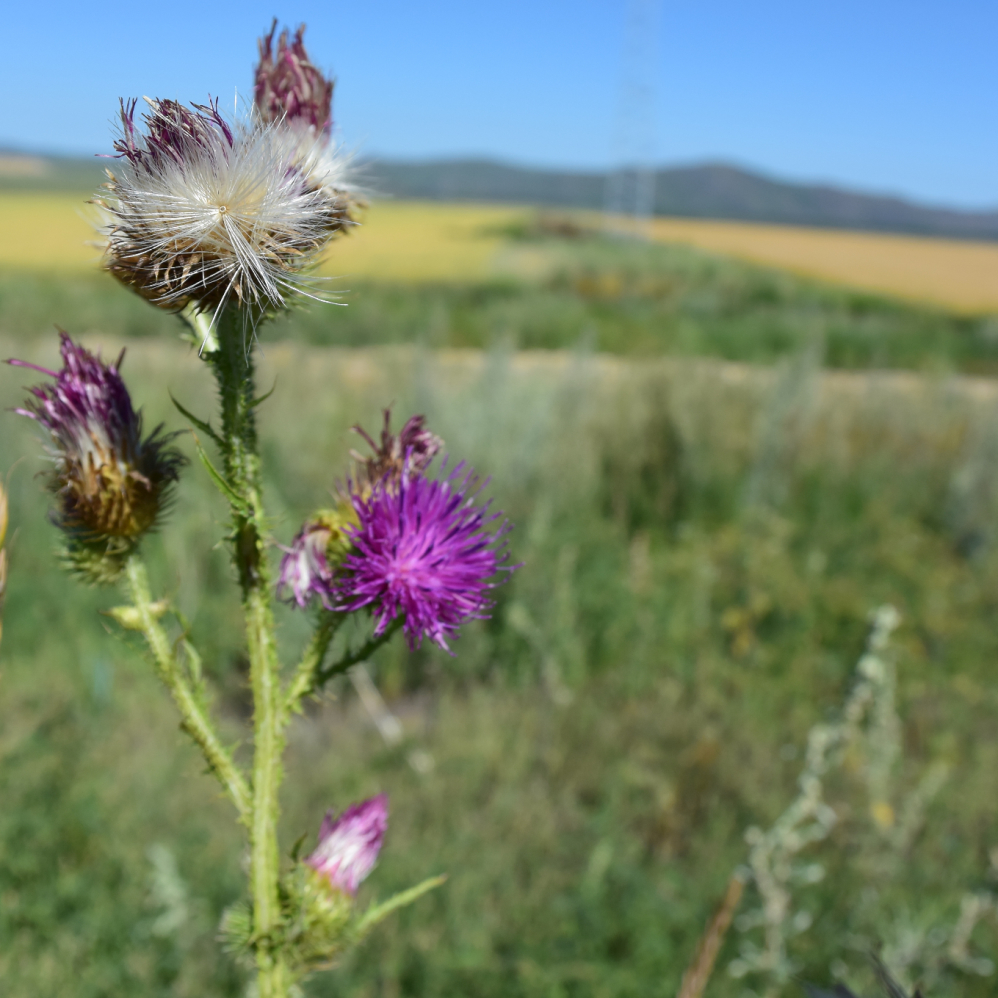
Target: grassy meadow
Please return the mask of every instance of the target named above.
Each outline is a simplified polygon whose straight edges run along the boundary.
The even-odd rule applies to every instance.
[[[314,831],[324,809],[385,789],[393,807],[386,848],[362,895],[371,898],[445,870],[448,884],[390,922],[346,962],[309,983],[310,996],[574,998],[672,996],[733,871],[747,861],[746,828],[770,826],[794,797],[811,729],[832,719],[854,686],[873,608],[891,602],[903,617],[889,656],[897,666],[897,724],[880,717],[888,744],[855,746],[823,785],[838,822],[801,856],[825,871],[793,883],[792,979],[729,973],[761,941],[751,883],[705,994],[714,998],[800,994],[800,980],[868,986],[867,951],[878,946],[906,981],[926,981],[928,998],[993,995],[998,943],[993,915],[961,929],[966,898],[992,898],[998,855],[996,814],[998,606],[998,340],[992,318],[884,298],[688,248],[606,240],[577,220],[539,218],[525,211],[394,205],[372,208],[368,226],[335,246],[327,265],[347,306],[304,309],[264,331],[261,383],[276,390],[259,412],[275,541],[285,543],[344,471],[354,421],[375,427],[382,406],[425,413],[450,450],[492,477],[491,492],[516,525],[510,547],[525,566],[499,591],[493,618],[465,628],[454,655],[388,647],[370,669],[406,732],[402,745],[386,747],[348,682],[311,707],[291,731],[283,840]],[[101,616],[115,594],[78,588],[54,566],[34,428],[8,412],[0,452],[11,495],[10,577],[0,658],[0,975],[4,995],[238,997],[245,985],[213,937],[221,912],[238,897],[243,848],[229,813],[137,649]],[[197,414],[212,412],[212,381],[175,324],[82,265],[30,265],[24,254],[0,268],[1,354],[54,364],[56,322],[110,355],[127,345],[124,373],[149,422],[183,427],[166,390]],[[198,466],[190,466],[169,521],[148,544],[154,581],[189,618],[231,740],[247,738],[246,665],[222,537],[224,508]],[[0,392],[12,407],[31,372],[2,368]],[[293,648],[307,635],[301,614],[281,612],[281,633]]]

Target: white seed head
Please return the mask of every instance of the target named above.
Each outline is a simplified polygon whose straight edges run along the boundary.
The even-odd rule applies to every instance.
[[[145,116],[146,134],[139,134],[134,123],[135,102],[122,103],[122,137],[114,144],[121,163],[109,175],[106,191],[96,202],[107,211],[105,266],[117,278],[159,307],[177,311],[193,303],[200,312],[235,305],[260,315],[286,308],[296,293],[313,294],[313,283],[305,274],[332,237],[351,226],[352,198],[345,178],[347,162],[322,137],[283,121],[266,124],[258,120],[231,127],[220,115],[216,105],[186,107],[174,101],[147,100],[150,110]]]

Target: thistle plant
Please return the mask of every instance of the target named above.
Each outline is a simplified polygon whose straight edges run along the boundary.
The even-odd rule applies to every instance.
[[[19,414],[36,421],[46,438],[56,525],[66,566],[91,585],[120,585],[126,601],[107,611],[123,629],[141,634],[153,666],[248,836],[248,895],[228,909],[222,935],[230,951],[255,969],[258,998],[285,998],[311,971],[328,966],[396,908],[412,902],[443,880],[435,877],[364,911],[355,896],[376,862],[388,824],[388,800],[383,794],[324,816],[313,851],[282,861],[277,831],[286,727],[305,700],[402,631],[412,649],[426,637],[448,651],[463,622],[488,615],[491,589],[512,570],[505,547],[509,524],[480,499],[484,485],[463,462],[431,468],[444,443],[415,415],[393,434],[387,410],[379,441],[357,428],[373,453],[354,454],[329,507],[316,510],[286,546],[278,543],[263,504],[256,422],[264,401],[255,388],[256,333],[261,324],[305,298],[328,298],[310,271],[331,239],[350,231],[356,199],[345,179],[345,161],[331,139],[332,82],[310,63],[300,30],[273,44],[276,24],[260,44],[253,111],[244,121],[229,122],[212,100],[199,106],[152,98],[140,120],[136,100],[122,101],[115,162],[97,202],[106,214],[104,268],[154,306],[177,313],[217,386],[220,410],[215,423],[176,406],[193,427],[196,455],[229,506],[227,541],[242,602],[253,705],[252,760],[247,769],[221,737],[209,706],[200,657],[186,623],[169,599],[153,597],[141,545],[165,516],[185,462],[172,433],[159,426],[147,434],[121,375],[124,354],[111,363],[61,333],[62,367],[56,371],[13,360],[49,379],[31,388]],[[275,632],[274,602],[282,598],[312,617],[312,636],[296,666],[285,667]],[[350,616],[368,621],[369,638],[355,649],[333,640]],[[278,578],[271,568],[283,549]]]

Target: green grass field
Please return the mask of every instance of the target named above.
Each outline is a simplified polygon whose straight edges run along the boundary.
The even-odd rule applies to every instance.
[[[966,893],[990,890],[996,833],[997,654],[998,387],[958,372],[992,373],[998,349],[990,323],[838,290],[689,250],[606,242],[502,220],[503,273],[484,280],[356,283],[342,308],[315,308],[278,323],[264,335],[261,383],[277,387],[260,412],[269,506],[284,544],[343,472],[353,421],[375,426],[380,406],[425,412],[452,452],[492,476],[495,499],[517,524],[510,544],[523,569],[501,590],[493,619],[466,628],[454,656],[390,647],[371,668],[406,730],[403,746],[386,748],[347,683],[292,729],[283,838],[313,827],[324,809],[384,789],[392,796],[391,832],[366,898],[446,870],[447,886],[391,922],[345,963],[310,983],[309,995],[523,998],[674,995],[705,923],[746,851],[745,828],[770,824],[792,799],[809,728],[831,717],[852,687],[872,608],[891,601],[904,617],[896,642],[901,755],[888,772],[893,802],[904,802],[935,763],[950,766],[947,780],[906,844],[887,850],[878,828],[895,820],[863,797],[864,758],[849,758],[826,788],[840,823],[804,856],[825,866],[825,879],[794,890],[813,922],[789,943],[802,980],[869,982],[865,951],[881,942],[932,981],[931,998],[991,996],[996,980],[939,962]],[[7,412],[0,467],[10,470],[13,538],[0,670],[0,973],[4,995],[238,997],[244,984],[213,938],[221,911],[237,897],[242,846],[220,798],[138,651],[104,626],[113,593],[81,590],[55,568],[33,427]],[[7,273],[0,277],[0,351],[51,365],[56,321],[111,354],[127,344],[126,376],[149,421],[181,427],[166,390],[195,412],[211,411],[213,385],[175,325],[99,277]],[[155,579],[191,620],[229,735],[247,737],[247,703],[236,599],[220,541],[224,509],[198,467],[189,467],[172,518],[150,544]],[[735,922],[708,990],[710,998],[766,994],[766,977],[732,978],[726,968],[757,931]],[[970,940],[975,955],[998,957],[994,921],[982,921]],[[12,407],[30,372],[2,368],[0,394]],[[304,621],[285,611],[281,631],[291,644],[305,639]],[[416,747],[432,755],[432,770],[417,774],[406,760]]]
[[[391,279],[331,277],[326,289],[345,307],[301,309],[264,329],[266,342],[285,340],[332,346],[364,346],[415,343],[427,348],[584,349],[631,356],[704,356],[769,364],[792,355],[817,338],[822,341],[826,365],[851,369],[894,368],[988,374],[998,371],[998,341],[994,317],[966,316],[824,284],[690,248],[611,240],[568,224],[566,238],[561,220],[482,212],[469,230],[466,211],[462,238],[477,231],[473,245],[490,255],[490,271],[477,271],[474,252],[466,256],[469,269],[441,278],[464,243],[430,242],[421,277],[403,276],[410,256],[395,254]],[[0,333],[24,342],[49,335],[57,324],[74,332],[98,332],[123,337],[176,336],[177,319],[153,310],[105,276],[91,270],[57,273],[0,268]],[[333,252],[346,259],[355,244],[352,234],[335,244]]]

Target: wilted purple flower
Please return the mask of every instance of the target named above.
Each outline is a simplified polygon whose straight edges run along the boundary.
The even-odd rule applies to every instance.
[[[336,819],[332,810],[327,813],[322,821],[317,848],[305,859],[305,863],[327,878],[333,886],[350,894],[355,894],[360,882],[366,878],[376,861],[387,828],[388,812],[388,797],[383,793],[368,800],[352,805]]]
[[[306,521],[282,559],[277,589],[278,598],[294,601],[301,609],[306,607],[314,595],[318,596],[327,608],[332,609],[332,584],[334,572],[352,548],[352,541],[347,533],[347,528],[356,524],[357,520],[352,505],[344,500],[337,509],[321,510]],[[291,596],[286,595],[290,588]]]
[[[410,648],[417,648],[425,635],[448,651],[447,639],[466,618],[482,618],[492,604],[487,592],[497,584],[489,581],[498,571],[509,571],[518,566],[503,566],[508,554],[499,555],[506,543],[499,540],[512,528],[505,520],[494,533],[488,529],[502,514],[489,514],[489,504],[476,508],[471,490],[478,480],[462,462],[443,481],[403,474],[395,487],[377,487],[366,497],[353,495],[353,503],[360,525],[346,530],[354,545],[333,582],[338,609],[349,612],[370,605],[376,620],[375,635],[381,635],[396,616],[404,614],[404,629]]]
[[[288,294],[309,291],[311,284],[301,276],[333,236],[350,224],[351,199],[344,181],[345,162],[319,140],[281,123],[229,126],[215,104],[185,106],[173,100],[148,100],[144,135],[135,122],[136,100],[121,103],[121,136],[114,145],[121,166],[110,172],[105,194],[94,201],[110,214],[104,265],[113,275],[154,304],[174,311],[192,304],[202,311],[234,304],[264,312],[285,308]]]
[[[350,451],[355,463],[353,489],[358,492],[369,490],[387,479],[396,484],[404,473],[410,476],[422,474],[443,446],[443,440],[425,428],[425,417],[421,415],[412,416],[397,435],[390,433],[391,410],[387,407],[383,412],[384,421],[379,445],[359,424],[351,428],[364,439],[375,453],[372,457],[365,457],[355,451]]]
[[[269,33],[258,41],[260,60],[255,72],[254,97],[256,111],[263,121],[269,123],[283,120],[293,124],[300,123],[311,128],[315,133],[328,135],[332,129],[331,102],[335,82],[325,77],[310,61],[303,42],[305,26],[301,25],[289,43],[288,29],[284,30],[278,39],[276,57],[273,52],[273,40],[277,24],[275,17]]]
[[[15,359],[10,364],[37,370],[56,379],[55,383],[29,389],[33,398],[15,412],[36,420],[52,435],[51,453],[56,465],[51,484],[59,499],[59,525],[82,540],[105,537],[136,538],[152,526],[185,459],[158,427],[143,441],[141,415],[135,412],[119,370],[125,352],[110,366],[61,333],[62,371],[52,371]]]
[[[329,599],[333,574],[326,556],[326,551],[331,535],[330,529],[319,521],[311,520],[306,522],[287,549],[281,563],[277,587],[278,598],[295,602],[303,610],[315,595],[319,596],[325,606],[330,607]],[[292,595],[287,595],[289,589]]]

